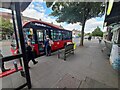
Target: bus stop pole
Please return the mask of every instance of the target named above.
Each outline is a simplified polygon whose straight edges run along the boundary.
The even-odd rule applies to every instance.
[[[13,8],[11,8],[12,10],[12,14],[13,24],[15,35],[16,42],[17,46],[18,49],[19,47],[18,40],[16,28],[15,21],[14,15],[15,17]]]
[[[19,2],[15,2],[15,6],[16,16],[18,29],[20,40],[20,44],[22,52],[23,62],[24,62],[24,66],[26,77],[27,84],[29,89],[31,88],[31,80],[29,71],[28,67],[27,58],[26,52],[25,43],[23,32],[22,27],[21,17],[20,8],[20,3]]]
[[[20,54],[19,49],[18,37],[17,32],[15,21],[15,18],[14,7],[11,7],[12,15],[13,25],[15,34],[15,38],[17,46],[18,52],[17,54]],[[20,59],[19,57],[20,65],[23,66],[22,63],[21,57]],[[23,73],[25,72],[21,71],[21,75],[25,74]]]

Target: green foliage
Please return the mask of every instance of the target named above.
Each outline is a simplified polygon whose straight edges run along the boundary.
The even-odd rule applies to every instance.
[[[13,33],[13,26],[11,22],[10,24],[10,20],[6,20],[2,17],[0,17],[0,31],[1,29],[3,34],[8,34]]]
[[[98,36],[102,37],[103,35],[103,33],[99,27],[98,27],[92,32],[92,36]]]
[[[79,37],[81,37],[81,34],[78,34]]]
[[[63,22],[72,23],[81,22],[82,25],[84,20],[85,21],[91,18],[101,16],[104,14],[104,10],[105,9],[101,8],[102,3],[100,2],[56,2],[52,7],[52,8],[53,12],[49,15],[55,16],[57,17],[57,21],[59,22]],[[47,7],[51,7],[51,5],[54,3],[50,2],[48,2],[46,3]]]
[[[99,2],[57,2],[53,4],[52,2],[48,2],[46,3],[47,7],[52,7],[53,12],[49,15],[51,15],[57,17],[57,22],[64,22],[71,23],[75,23],[79,22],[80,24],[81,26],[82,24],[81,39],[81,45],[83,45],[84,35],[84,30],[85,22],[89,19],[96,17],[101,17],[104,13],[104,8],[102,6],[103,3]]]
[[[92,36],[92,34],[90,33],[86,33],[85,36]]]

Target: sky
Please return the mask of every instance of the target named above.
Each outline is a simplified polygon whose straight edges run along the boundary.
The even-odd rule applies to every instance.
[[[52,11],[52,9],[51,8],[47,8],[46,5],[45,1],[44,3],[43,0],[33,0],[30,5],[26,8],[26,10],[22,12],[23,16],[25,16],[37,19],[39,20],[40,19],[43,21],[51,23],[51,22],[56,25],[59,25],[64,26],[62,27],[68,30],[71,30],[76,29],[81,31],[82,27],[82,26],[79,25],[79,23],[72,24],[68,24],[64,22],[60,23],[57,23],[56,21],[56,17],[50,16],[49,15]],[[102,31],[104,31],[103,27],[104,17],[106,16],[104,16],[100,18],[99,17],[90,19],[86,21],[85,28],[85,33],[90,33],[98,26],[100,27]],[[11,13],[11,11],[6,9],[0,8],[0,11],[3,12],[7,12]]]

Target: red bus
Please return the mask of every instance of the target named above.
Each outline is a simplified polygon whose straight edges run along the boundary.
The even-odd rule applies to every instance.
[[[37,56],[40,55],[44,54],[45,53],[43,45],[45,38],[46,35],[48,35],[50,39],[52,39],[54,43],[51,47],[51,51],[56,51],[56,50],[64,48],[64,47],[68,42],[72,42],[72,31],[66,30],[58,26],[54,25],[53,24],[41,21],[32,21],[25,23],[23,27],[24,36],[25,40],[25,42],[27,41],[28,37],[27,37],[29,34],[33,36],[33,38],[32,45],[34,46],[34,50]],[[13,52],[16,50],[11,50],[13,54]]]

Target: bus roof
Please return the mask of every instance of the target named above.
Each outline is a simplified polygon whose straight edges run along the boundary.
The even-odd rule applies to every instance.
[[[57,25],[55,25],[51,23],[41,21],[33,20],[32,21],[26,22],[23,26],[23,27],[26,26],[26,25],[32,23],[30,22],[43,24],[57,29],[65,29]]]

